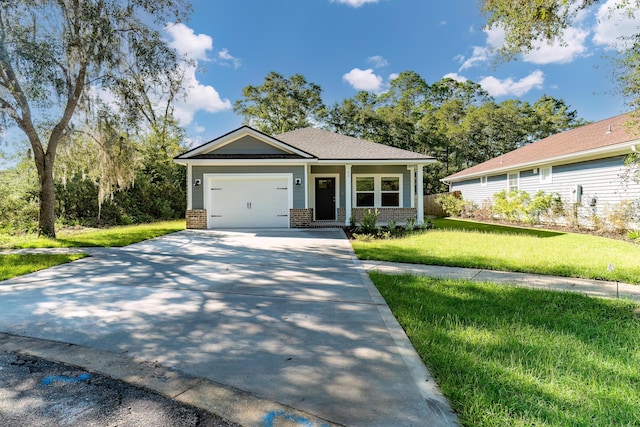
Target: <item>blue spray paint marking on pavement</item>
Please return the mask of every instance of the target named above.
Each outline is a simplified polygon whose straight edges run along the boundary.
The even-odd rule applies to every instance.
[[[49,376],[43,379],[42,382],[43,385],[49,385],[53,382],[56,381],[70,383],[75,383],[85,381],[91,378],[91,374],[85,373],[77,376],[78,377],[60,376]]]
[[[290,414],[288,414],[284,411],[272,411],[264,417],[262,423],[264,427],[274,427],[276,419],[280,419],[286,421],[294,422],[299,425],[305,427],[313,427],[317,425],[314,422],[304,417]],[[328,424],[322,424],[317,427],[328,427]]]

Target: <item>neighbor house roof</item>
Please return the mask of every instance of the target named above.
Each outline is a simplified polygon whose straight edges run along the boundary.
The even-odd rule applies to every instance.
[[[441,179],[445,182],[456,182],[481,176],[506,172],[553,163],[570,163],[611,156],[630,152],[630,148],[638,141],[638,136],[625,124],[630,118],[628,114],[618,116],[582,126],[574,129],[550,136],[459,172]]]
[[[404,160],[434,160],[433,157],[377,143],[335,133],[317,128],[308,127],[277,135],[275,138],[323,160],[389,160],[393,159]]]

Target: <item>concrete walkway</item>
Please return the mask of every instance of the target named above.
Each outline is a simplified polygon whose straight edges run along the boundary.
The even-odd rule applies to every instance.
[[[188,230],[118,249],[87,249],[93,256],[0,283],[0,330],[8,334],[0,337],[6,351],[20,336],[35,338],[44,343],[43,358],[53,345],[52,353],[60,354],[57,343],[74,354],[72,364],[93,363],[100,372],[119,378],[130,376],[155,391],[164,384],[173,387],[170,374],[135,375],[135,363],[152,364],[190,378],[177,384],[169,395],[183,400],[196,395],[191,404],[228,398],[238,401],[251,396],[254,418],[237,420],[244,425],[450,426],[458,423],[455,415],[375,287],[363,270],[342,230],[289,230],[203,231]]]
[[[366,271],[375,271],[387,274],[409,274],[443,278],[463,279],[524,287],[538,289],[579,293],[590,296],[612,298],[622,298],[640,302],[640,286],[606,281],[532,274],[528,273],[518,273],[477,269],[387,262],[381,261],[359,261]]]

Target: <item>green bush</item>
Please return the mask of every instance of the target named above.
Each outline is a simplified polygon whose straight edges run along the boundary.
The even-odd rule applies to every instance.
[[[527,217],[526,207],[529,205],[530,197],[526,191],[512,191],[508,193],[504,190],[493,195],[493,213],[503,219],[510,221],[519,221]]]
[[[435,199],[436,203],[440,205],[447,214],[448,216],[459,217],[461,216],[464,206],[465,208],[466,202],[461,198],[461,193],[458,191],[456,192],[439,194]]]
[[[357,232],[363,234],[369,234],[375,236],[379,231],[378,221],[379,213],[378,209],[373,210],[369,209],[363,213],[363,217],[362,224],[358,227]]]

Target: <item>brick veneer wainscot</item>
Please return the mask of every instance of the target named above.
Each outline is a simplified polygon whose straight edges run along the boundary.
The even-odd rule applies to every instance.
[[[203,209],[196,209],[194,210],[186,210],[186,229],[207,229],[207,211]]]

